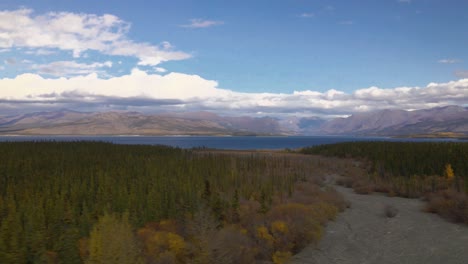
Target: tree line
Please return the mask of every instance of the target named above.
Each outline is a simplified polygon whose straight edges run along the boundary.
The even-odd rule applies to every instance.
[[[416,175],[421,176],[440,175],[444,175],[447,164],[450,164],[456,177],[468,178],[468,143],[460,142],[346,142],[341,143],[308,147],[301,150],[302,153],[309,154],[316,154],[346,158],[360,158],[370,162],[370,166],[369,170],[378,174],[383,177],[387,176],[397,176],[410,177]]]

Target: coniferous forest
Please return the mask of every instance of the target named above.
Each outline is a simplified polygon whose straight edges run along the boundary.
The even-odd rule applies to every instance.
[[[463,178],[468,177],[468,143],[456,142],[346,142],[342,143],[303,148],[301,152],[307,154],[315,154],[345,158],[361,158],[370,161],[370,171],[378,173],[382,175],[410,177],[416,175],[422,176],[439,175],[444,174],[446,165],[450,163],[456,176]]]
[[[99,142],[0,142],[0,263],[256,263],[260,262],[283,263],[292,255],[309,243],[318,241],[324,224],[345,208],[345,203],[335,191],[320,187],[319,171],[324,162],[305,155],[260,153],[247,153],[229,154],[210,151],[185,150],[163,146],[121,145]]]

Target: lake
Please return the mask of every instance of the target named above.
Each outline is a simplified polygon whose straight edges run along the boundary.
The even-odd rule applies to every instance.
[[[225,136],[221,137],[209,136],[0,136],[0,142],[9,141],[98,141],[111,142],[117,144],[133,144],[156,145],[165,145],[182,148],[206,147],[208,148],[241,150],[252,149],[295,149],[310,146],[343,142],[360,141],[382,141],[405,142],[452,141],[459,141],[455,139],[419,139],[376,137],[354,137],[332,136],[290,136],[286,137],[266,136],[262,137],[248,136]]]

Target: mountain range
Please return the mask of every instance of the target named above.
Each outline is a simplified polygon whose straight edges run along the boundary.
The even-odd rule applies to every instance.
[[[413,111],[397,110],[384,110],[373,112],[355,114],[346,118],[338,118],[325,123],[320,126],[320,132],[324,134],[332,134],[341,135],[345,134],[352,135],[357,135],[396,136],[425,135],[435,135],[443,133],[453,133],[459,135],[468,135],[468,109],[460,106],[447,106]]]
[[[145,114],[137,112],[99,112],[95,113],[62,110],[50,112],[37,112],[25,114],[0,117],[0,134],[36,135],[263,135],[284,134],[276,120],[268,117],[257,118],[247,117],[223,117],[208,112],[157,114]]]
[[[0,116],[0,134],[35,135],[345,135],[368,136],[428,136],[441,135],[460,136],[464,137],[468,135],[468,108],[459,106],[448,106],[435,108],[411,111],[393,109],[354,114],[346,118],[339,118],[327,120],[316,117],[293,117],[282,119],[270,117],[224,116],[209,112],[146,114],[135,112],[80,112],[69,110],[64,110]]]

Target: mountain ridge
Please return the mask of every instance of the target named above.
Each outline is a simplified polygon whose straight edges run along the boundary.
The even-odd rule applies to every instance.
[[[175,113],[150,115],[137,112],[119,112],[115,111],[105,112],[80,112],[69,110],[61,110],[52,112],[38,112],[19,115],[0,117],[0,134],[37,135],[151,135],[271,135],[286,134],[281,129],[275,119],[267,117],[256,118],[250,117],[222,117],[213,113],[208,119],[207,116],[195,118],[192,112],[186,116]]]
[[[339,135],[364,135],[387,136],[401,136],[419,134],[429,134],[445,132],[451,132],[463,134],[468,134],[468,109],[460,106],[447,106],[410,111],[401,110],[397,109],[393,110],[389,109],[381,110],[375,112],[359,113],[346,118],[335,119],[327,122],[319,129],[321,133]]]
[[[296,135],[342,135],[365,136],[404,136],[427,135],[468,135],[468,108],[460,106],[447,106],[410,111],[398,109],[387,109],[370,112],[357,113],[345,118],[338,118],[327,120],[315,116],[279,118],[267,117],[233,116],[222,116],[215,113],[205,111],[181,113],[144,114],[139,112],[121,111],[97,112],[81,112],[65,109],[54,111],[45,111],[6,116],[0,116],[0,134],[37,135],[208,135],[281,135],[285,136]]]

